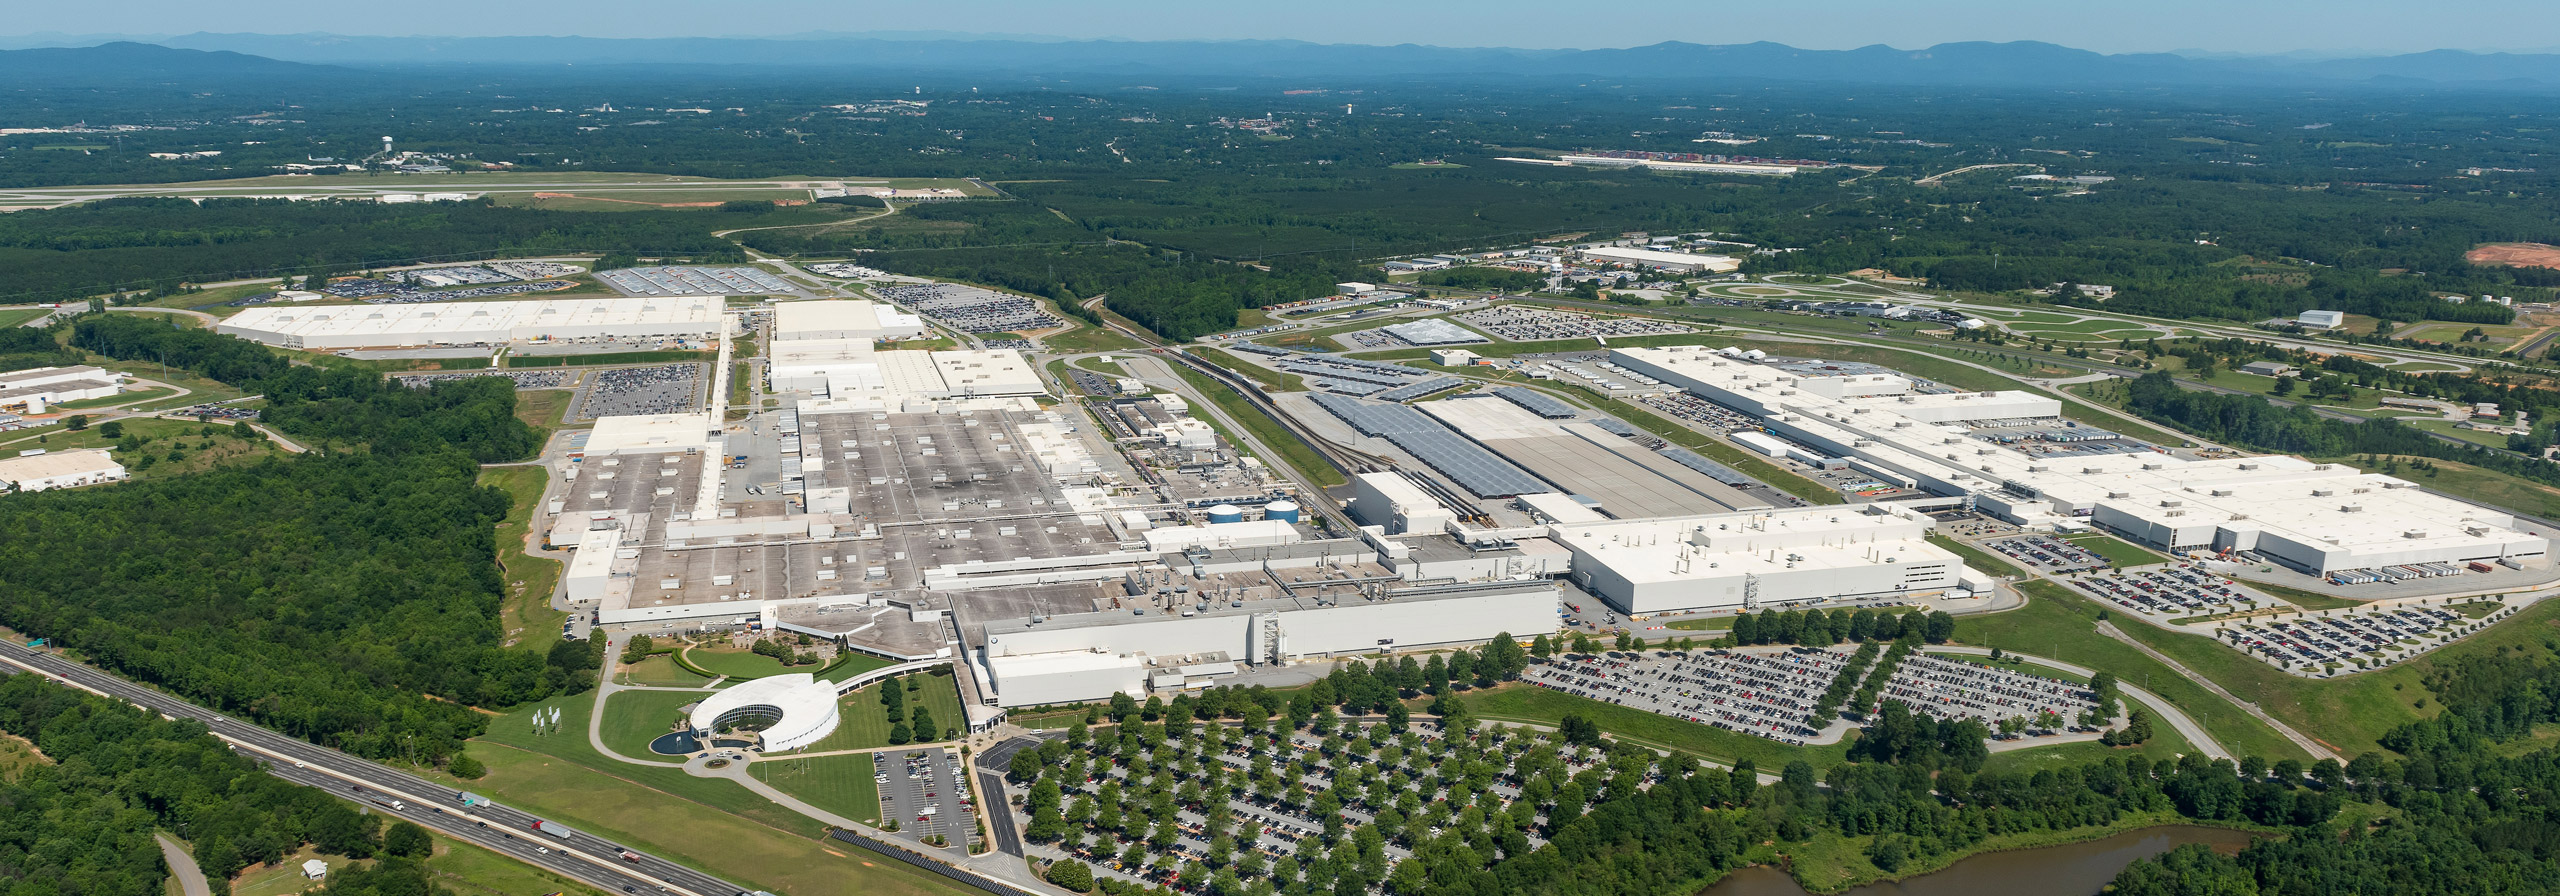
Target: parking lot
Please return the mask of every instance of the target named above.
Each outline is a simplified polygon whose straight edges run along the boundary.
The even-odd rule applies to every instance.
[[[2175,564],[2127,572],[2082,576],[2065,580],[2074,587],[2124,609],[2164,622],[2185,616],[2277,605],[2282,603],[2247,590],[2234,581],[2188,564]]]
[[[1650,318],[1632,317],[1602,317],[1524,305],[1503,305],[1461,313],[1456,320],[1478,330],[1512,341],[1537,341],[1581,338],[1671,334],[1693,332],[1691,327]]]
[[[1525,787],[1549,794],[1583,771],[1619,762],[1640,779],[1659,779],[1648,752],[1632,751],[1605,759],[1544,733],[1486,730],[1453,740],[1421,723],[1395,733],[1382,721],[1341,720],[1328,707],[1294,729],[1284,716],[1268,727],[1184,726],[1169,737],[1141,737],[1136,726],[1094,729],[1092,744],[1074,744],[1072,736],[1036,749],[1010,767],[1031,773],[1007,778],[1007,804],[1028,831],[1038,818],[1024,802],[1040,782],[1058,784],[1065,839],[1035,838],[1026,848],[1037,859],[1078,858],[1092,865],[1097,876],[1197,893],[1206,889],[1183,871],[1193,863],[1224,865],[1250,887],[1282,860],[1308,861],[1353,841],[1350,832],[1394,810],[1376,854],[1384,870],[1410,857],[1416,844],[1449,831],[1466,811],[1508,815],[1529,849],[1538,846],[1538,800],[1522,800]]]
[[[706,398],[703,394],[704,365],[697,363],[615,368],[599,371],[587,377],[578,402],[577,419],[594,419],[607,416],[684,413],[699,409]]]
[[[414,388],[425,388],[435,383],[485,377],[501,377],[511,380],[517,390],[558,389],[568,388],[575,377],[572,371],[557,369],[538,369],[534,370],[493,370],[466,372],[398,375],[397,379],[404,385]]]
[[[1064,321],[1042,309],[1036,301],[1028,298],[976,287],[937,283],[883,287],[874,291],[879,298],[899,304],[949,327],[970,333],[990,333],[1053,329],[1064,325]]]
[[[628,295],[637,296],[800,294],[801,290],[770,272],[752,267],[714,267],[663,266],[615,269],[597,273],[598,280]]]
[[[2324,678],[2388,666],[2483,629],[2492,622],[2516,611],[2489,600],[2434,605],[2410,604],[2325,611],[2319,613],[2223,621],[2216,634],[2226,644],[2287,671],[2307,677]]]
[[[2068,572],[2112,569],[2112,564],[2103,557],[2057,538],[2041,534],[2028,534],[1980,542],[1980,546],[2000,554],[2028,568],[2048,572]]]
[[[1849,665],[1849,648],[1832,649],[1803,647],[1741,650],[1660,651],[1564,657],[1530,667],[1522,677],[1531,684],[1792,745],[1835,741],[1848,723],[1839,723],[1829,732],[1816,731],[1809,724],[1824,693]],[[1843,708],[1852,713],[1873,713],[1886,699],[1902,701],[1915,712],[1942,719],[1973,718],[1994,726],[2004,718],[2028,719],[2032,730],[2056,731],[2077,725],[2082,713],[2094,707],[2094,696],[2077,684],[2007,669],[1991,668],[1914,653],[1895,666],[1879,691],[1879,705]]]
[[[893,834],[931,848],[926,839],[938,836],[946,839],[948,848],[966,850],[979,837],[969,777],[958,756],[942,747],[902,751],[893,750],[874,753],[874,780],[882,800],[882,819],[897,821],[900,829]]]

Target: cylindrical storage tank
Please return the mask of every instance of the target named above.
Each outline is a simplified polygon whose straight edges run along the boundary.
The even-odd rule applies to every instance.
[[[1242,522],[1243,514],[1240,508],[1230,504],[1219,504],[1208,509],[1208,519],[1210,523],[1225,523]]]
[[[1269,520],[1276,520],[1294,523],[1299,521],[1301,513],[1299,505],[1292,501],[1282,500],[1268,503],[1264,507],[1264,519]]]
[[[46,414],[47,406],[43,397],[30,397],[26,401],[26,414]]]

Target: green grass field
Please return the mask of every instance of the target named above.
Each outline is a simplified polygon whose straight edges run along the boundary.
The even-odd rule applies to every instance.
[[[693,647],[683,651],[682,659],[705,671],[728,678],[733,681],[754,679],[792,672],[816,672],[820,666],[786,667],[775,659],[738,648]]]
[[[545,438],[563,425],[574,390],[547,389],[518,392],[515,416],[541,432]]]
[[[2019,586],[2031,598],[2026,607],[2001,613],[1958,617],[1955,640],[1968,645],[1999,648],[2113,672],[2128,683],[2151,691],[2184,711],[2236,755],[2258,755],[2269,759],[2310,757],[2277,732],[2216,695],[2128,645],[2095,632],[2098,607],[2052,582],[2032,581]],[[2141,624],[2115,613],[2119,628],[2140,628]],[[2256,663],[2224,648],[2228,657]]]
[[[820,808],[857,821],[876,824],[880,814],[880,801],[874,776],[874,763],[869,753],[805,758],[765,758],[752,763],[749,770],[755,778]]]
[[[370,861],[353,860],[344,855],[324,853],[309,845],[285,852],[280,861],[270,864],[254,865],[244,869],[230,881],[230,893],[234,896],[291,896],[317,887],[318,883],[304,878],[302,871],[302,862],[316,858],[325,862],[332,872],[357,865],[371,865]]]
[[[1992,553],[1938,534],[1927,535],[1928,542],[1958,555],[1967,566],[1979,571],[1999,576],[2024,576],[2024,571],[2006,559]]]
[[[681,668],[674,661],[672,655],[662,654],[645,658],[641,662],[624,666],[617,675],[616,683],[630,685],[673,687],[700,687],[708,684],[712,680]]]
[[[1115,331],[1074,320],[1077,325],[1074,329],[1042,337],[1042,342],[1048,352],[1062,354],[1112,351],[1127,351],[1142,348],[1143,344]]]
[[[1194,348],[1193,353],[1219,367],[1235,372],[1257,383],[1269,391],[1304,391],[1306,387],[1301,377],[1247,362],[1223,351],[1206,348]]]
[[[458,787],[488,794],[502,802],[754,887],[795,896],[969,896],[974,893],[894,862],[875,862],[831,848],[819,822],[780,808],[727,780],[695,778],[674,767],[633,765],[603,759],[588,743],[585,733],[594,699],[591,693],[542,701],[493,720],[489,732],[474,740],[470,752],[490,769],[486,777],[466,783],[432,771],[425,774]],[[535,712],[555,707],[562,711],[560,734],[537,735],[528,721]]]
[[[53,309],[35,308],[20,308],[16,309],[0,309],[0,328],[16,327],[38,318],[52,313]]]
[[[827,737],[797,752],[811,753],[853,749],[866,749],[890,746],[889,735],[893,723],[879,697],[880,687],[901,686],[910,681],[917,683],[917,688],[906,692],[909,713],[920,707],[927,710],[937,728],[965,728],[966,720],[955,680],[951,677],[912,672],[892,681],[874,684],[845,695],[839,701],[839,727]],[[929,737],[910,737],[911,742],[928,742],[942,739],[938,730]]]
[[[2128,620],[2118,625],[2129,634],[2235,693],[2247,696],[2279,720],[2349,756],[2379,748],[2378,739],[2395,726],[2436,714],[2440,709],[2431,698],[2422,709],[2416,702],[2432,696],[2422,684],[2428,672],[2457,657],[2504,651],[2546,661],[2555,654],[2549,631],[2560,618],[2560,603],[2544,601],[2489,629],[2425,656],[2375,671],[2326,680],[2301,679],[2203,636],[2175,633]]]
[[[682,718],[680,708],[706,698],[714,692],[650,691],[621,691],[609,697],[601,735],[607,747],[624,756],[640,759],[663,759],[648,749],[650,741],[675,729]]]
[[[507,644],[546,651],[556,639],[556,631],[569,614],[551,607],[551,600],[564,564],[559,560],[529,555],[524,551],[530,520],[547,484],[548,470],[538,466],[490,467],[480,472],[479,483],[504,490],[510,497],[509,513],[499,526],[496,537],[499,564],[506,578],[506,600],[500,614]]]
[[[2168,558],[2154,552],[2105,534],[2088,534],[2067,537],[2063,540],[2098,555],[2119,568],[2167,562]]]
[[[820,677],[827,681],[840,682],[870,671],[896,665],[895,661],[859,652],[847,651],[839,654],[836,660],[824,667]]]

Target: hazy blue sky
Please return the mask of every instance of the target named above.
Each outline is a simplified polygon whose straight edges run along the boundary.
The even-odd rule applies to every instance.
[[[1512,0],[1285,0],[1281,2],[1202,2],[1198,0],[730,0],[438,0],[426,3],[369,3],[335,0],[95,0],[18,4],[0,26],[6,32],[177,34],[196,31],[397,35],[765,36],[812,31],[955,31],[1140,39],[1289,38],[1334,43],[1542,47],[1622,47],[1672,40],[1719,44],[1769,40],[1810,48],[1845,48],[1880,43],[1910,49],[1947,41],[2032,39],[2109,52],[2185,49],[2261,53],[2296,51],[2536,50],[2560,48],[2560,17],[2549,0],[2137,0],[1951,0],[1825,0],[1821,2],[1620,0],[1611,4]]]

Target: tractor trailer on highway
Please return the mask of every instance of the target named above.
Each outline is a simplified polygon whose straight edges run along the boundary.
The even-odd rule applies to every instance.
[[[574,832],[570,829],[557,823],[537,819],[529,825],[532,830],[546,834],[565,841],[569,839]]]

